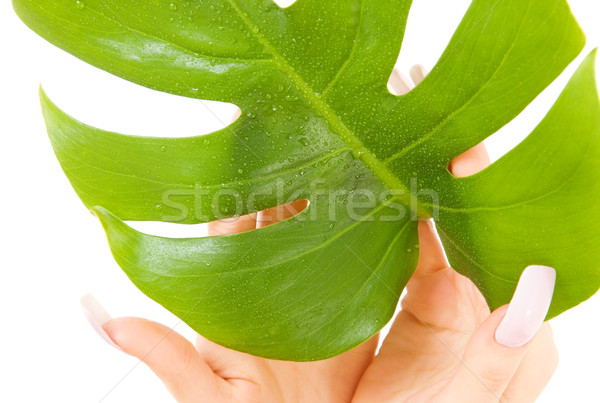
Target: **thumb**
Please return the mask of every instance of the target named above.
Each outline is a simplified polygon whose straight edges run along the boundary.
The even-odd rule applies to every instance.
[[[139,318],[127,317],[112,319],[95,298],[88,294],[81,299],[84,312],[93,328],[110,344],[144,362],[163,382],[178,402],[212,401],[224,391],[225,381],[215,375],[211,368],[202,360],[192,344],[186,339],[171,329],[158,323]]]
[[[441,401],[452,401],[451,397],[461,396],[462,401],[475,402],[498,402],[518,369],[529,347],[529,342],[539,330],[547,314],[553,295],[556,273],[553,268],[542,266],[529,266],[522,274],[513,297],[509,305],[499,308],[491,314],[469,340],[459,368],[438,396]]]

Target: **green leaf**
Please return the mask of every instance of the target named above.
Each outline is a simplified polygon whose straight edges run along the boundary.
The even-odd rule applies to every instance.
[[[594,75],[595,51],[583,63],[545,119],[525,141],[493,165],[473,177],[454,179],[446,165],[456,156],[479,143],[518,115],[582,51],[584,37],[564,0],[474,0],[443,55],[427,78],[410,93],[397,97],[387,91],[387,81],[397,58],[411,1],[403,0],[300,0],[283,10],[270,0],[121,1],[111,0],[12,0],[18,15],[34,30],[59,47],[92,64],[141,85],[179,95],[234,103],[242,109],[242,117],[223,130],[199,137],[163,138],[127,136],[90,127],[66,115],[42,93],[42,105],[52,145],[63,168],[82,201],[98,215],[107,233],[113,255],[130,279],[142,290],[209,339],[235,349],[270,358],[312,361],[336,355],[368,339],[391,318],[400,294],[415,268],[418,256],[417,219],[436,218],[440,235],[454,269],[474,280],[493,309],[509,301],[522,270],[529,264],[552,265],[557,271],[556,291],[548,319],[592,296],[600,286],[599,212],[594,203],[600,196],[600,110]],[[123,220],[147,220],[195,223],[244,214],[305,198],[310,206],[295,217],[261,229],[232,235],[191,239],[171,239],[143,234],[129,227]]]

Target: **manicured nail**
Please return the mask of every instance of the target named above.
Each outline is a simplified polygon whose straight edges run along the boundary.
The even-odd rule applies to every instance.
[[[121,351],[123,351],[109,336],[103,328],[103,325],[112,319],[108,313],[91,294],[84,294],[80,300],[83,311],[88,321],[92,327],[98,334],[101,337],[109,344]]]
[[[556,279],[556,272],[552,267],[532,265],[527,267],[523,272],[520,278],[516,289],[505,316],[496,330],[495,337],[497,342],[508,347],[519,347],[530,341],[535,335],[543,323],[551,303]]]
[[[428,74],[423,66],[419,64],[420,65],[414,65],[410,70],[410,76],[416,87],[424,78]]]
[[[394,69],[390,78],[389,84],[393,91],[397,95],[403,95],[407,93],[414,87],[408,78],[402,73],[398,69]]]

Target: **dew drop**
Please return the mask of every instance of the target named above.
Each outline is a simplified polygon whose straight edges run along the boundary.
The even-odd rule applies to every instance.
[[[171,10],[176,11],[177,11],[178,7],[175,3],[171,3],[169,7],[170,7]]]
[[[75,0],[75,5],[77,9],[81,10],[85,8],[86,6],[85,1],[81,0],[77,0],[76,2]]]
[[[308,139],[303,137],[298,140],[298,141],[301,145],[306,146],[308,146],[310,143]]]

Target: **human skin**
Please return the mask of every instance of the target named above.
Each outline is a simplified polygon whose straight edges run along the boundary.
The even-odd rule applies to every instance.
[[[542,325],[530,341],[519,347],[508,347],[498,342],[495,333],[507,310],[505,305],[491,313],[482,295],[471,281],[453,270],[446,259],[432,221],[418,222],[420,249],[417,269],[407,285],[407,293],[401,302],[401,308],[377,355],[378,335],[350,351],[329,359],[313,362],[293,362],[264,359],[228,349],[198,336],[195,346],[186,339],[164,325],[139,318],[94,319],[101,335],[118,348],[146,363],[164,383],[177,401],[182,403],[201,402],[428,402],[534,402],[556,370],[558,355],[549,324]],[[242,217],[232,222],[210,223],[209,235],[219,235],[244,231],[267,225],[289,217],[306,206],[304,200]],[[478,172],[490,163],[484,145],[480,144],[456,158],[448,168],[458,178]],[[390,83],[398,94],[411,90],[408,81],[395,72]],[[416,85],[425,75],[421,67],[410,71]]]

